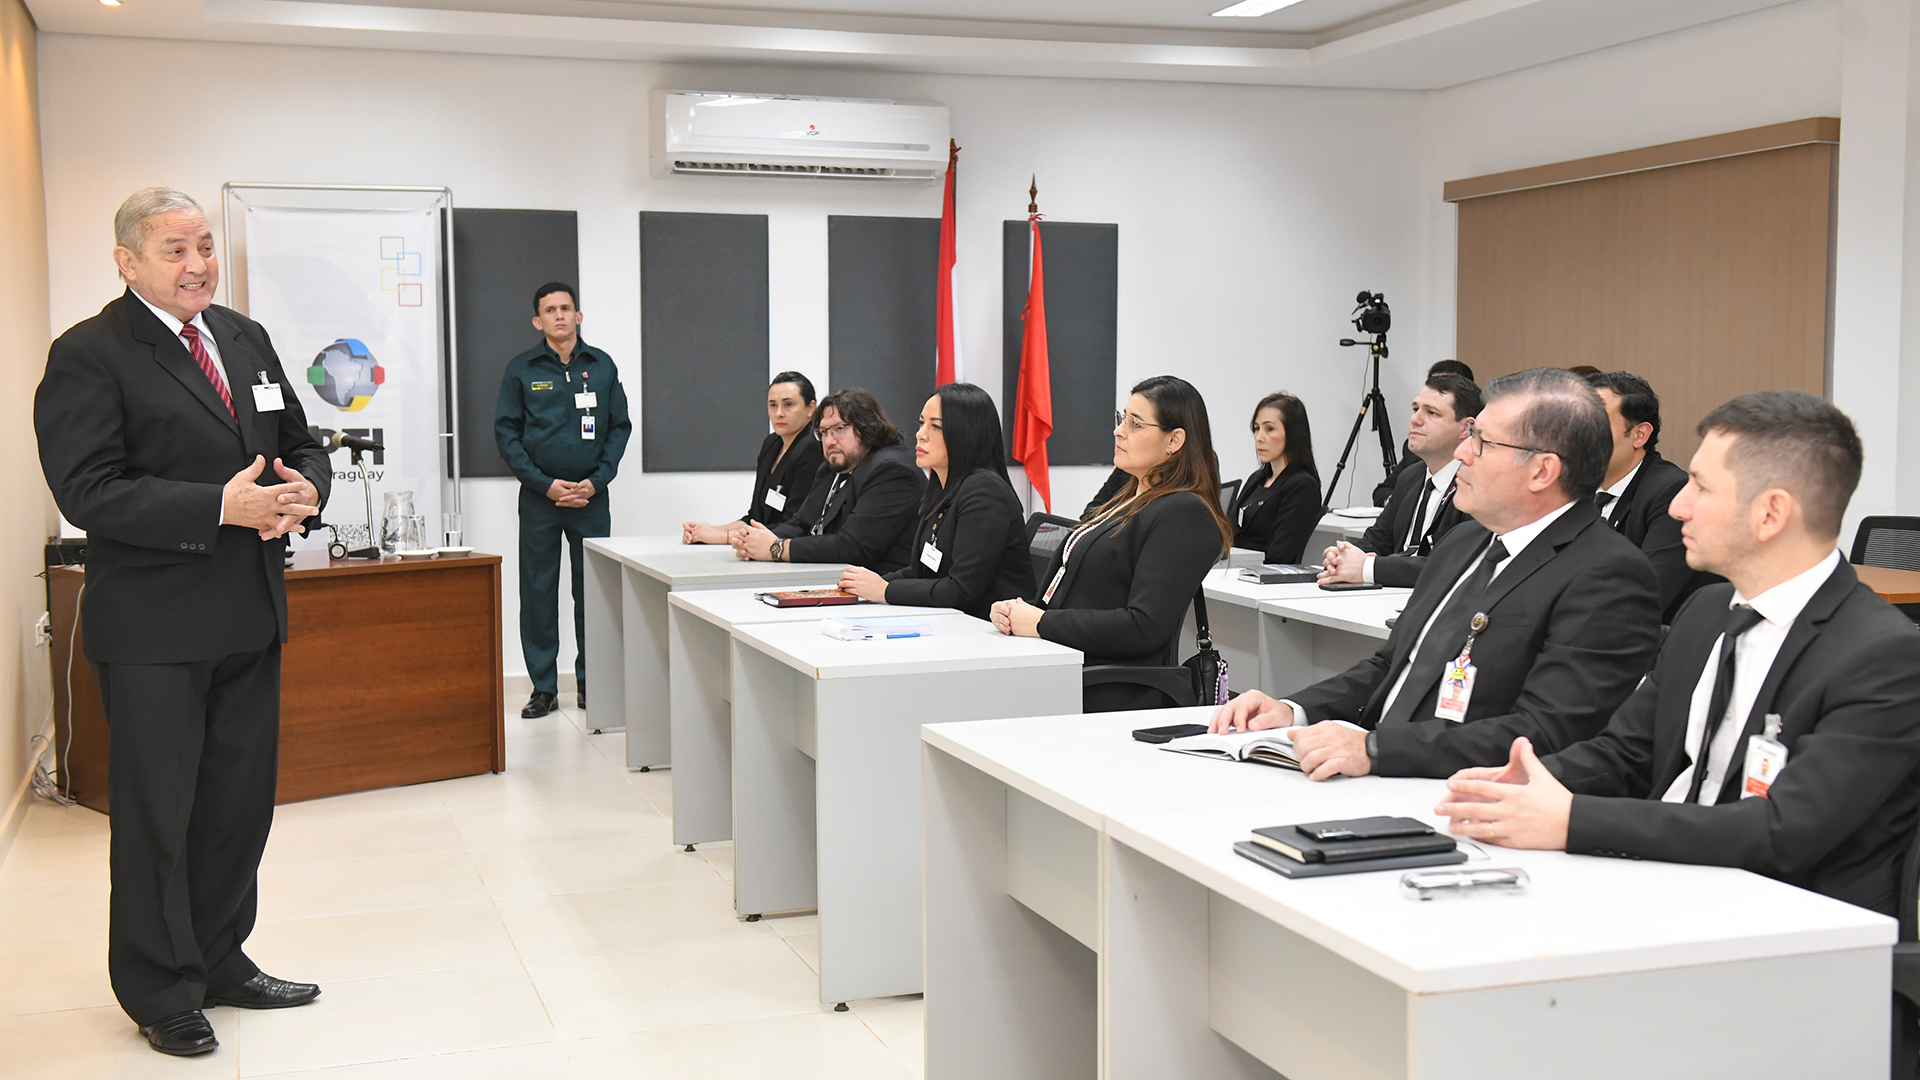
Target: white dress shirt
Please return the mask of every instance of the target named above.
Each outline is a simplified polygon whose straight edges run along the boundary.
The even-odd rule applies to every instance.
[[[1402,668],[1383,703],[1382,714],[1389,710],[1409,677],[1413,662],[1438,616],[1445,610],[1454,593],[1474,574],[1484,560],[1485,548],[1471,561],[1435,607],[1408,654],[1408,661]],[[1516,528],[1497,537],[1507,551],[1505,559],[1496,567],[1490,583],[1514,563],[1515,559],[1555,521],[1574,505],[1569,501],[1530,523]],[[1289,699],[1285,702],[1294,709],[1297,725],[1312,722],[1298,703]]]
[[[1411,549],[1416,546],[1439,513],[1447,490],[1456,476],[1461,463],[1457,458],[1450,458],[1438,472],[1430,473],[1428,480],[1429,492],[1424,510],[1410,526],[1408,536],[1403,538],[1403,547]],[[1377,555],[1369,552],[1363,560],[1362,578],[1365,583],[1374,584],[1374,561]]]
[[[1644,456],[1641,462],[1637,464],[1615,484],[1602,488],[1600,493],[1610,494],[1612,497],[1601,510],[1602,516],[1610,520],[1612,512],[1617,508],[1626,491],[1631,485],[1635,477],[1645,461]]]
[[[1727,710],[1707,754],[1707,772],[1697,801],[1704,806],[1716,803],[1733,755],[1760,690],[1794,621],[1841,561],[1837,548],[1809,569],[1748,600],[1735,591],[1728,608],[1748,603],[1762,619],[1739,637],[1734,646],[1734,679]],[[1685,744],[1690,757],[1696,762],[1718,671],[1718,656],[1722,635],[1716,638],[1692,695]],[[1679,774],[1661,797],[1667,803],[1685,802],[1696,765],[1690,765]]]
[[[196,313],[190,324],[186,323],[148,301],[136,291],[128,290],[165,324],[170,332],[180,339],[191,355],[192,349],[186,343],[181,333],[185,325],[193,325],[198,332],[202,343],[213,362],[213,367],[222,387],[226,388],[231,396],[231,389],[225,372],[219,347],[204,320],[203,313]]]

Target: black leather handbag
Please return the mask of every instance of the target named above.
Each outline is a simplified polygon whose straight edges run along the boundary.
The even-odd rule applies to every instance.
[[[1197,592],[1193,602],[1198,650],[1194,656],[1184,661],[1182,666],[1188,669],[1193,679],[1196,703],[1202,705],[1218,705],[1229,699],[1229,665],[1212,642],[1203,589]]]

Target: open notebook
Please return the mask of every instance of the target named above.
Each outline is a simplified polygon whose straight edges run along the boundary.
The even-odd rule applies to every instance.
[[[1296,728],[1280,728],[1261,731],[1194,735],[1171,740],[1158,747],[1163,750],[1234,761],[1242,761],[1298,770],[1299,765],[1294,755],[1291,740]],[[1360,730],[1364,730],[1344,721],[1331,721]]]

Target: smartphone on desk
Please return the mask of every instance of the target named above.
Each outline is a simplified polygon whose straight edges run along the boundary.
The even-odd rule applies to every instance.
[[[1165,726],[1137,729],[1132,732],[1133,739],[1149,743],[1165,743],[1178,738],[1208,733],[1209,729],[1208,725],[1200,724],[1178,724]]]
[[[1383,588],[1380,584],[1360,582],[1329,582],[1320,584],[1319,588],[1325,591],[1338,592],[1376,590]]]

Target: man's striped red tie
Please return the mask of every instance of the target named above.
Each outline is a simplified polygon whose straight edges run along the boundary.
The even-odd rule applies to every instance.
[[[213,361],[195,326],[189,324],[184,326],[179,334],[185,341],[191,354],[203,373],[210,381],[230,414],[237,420],[229,389],[225,381],[217,371]]]

